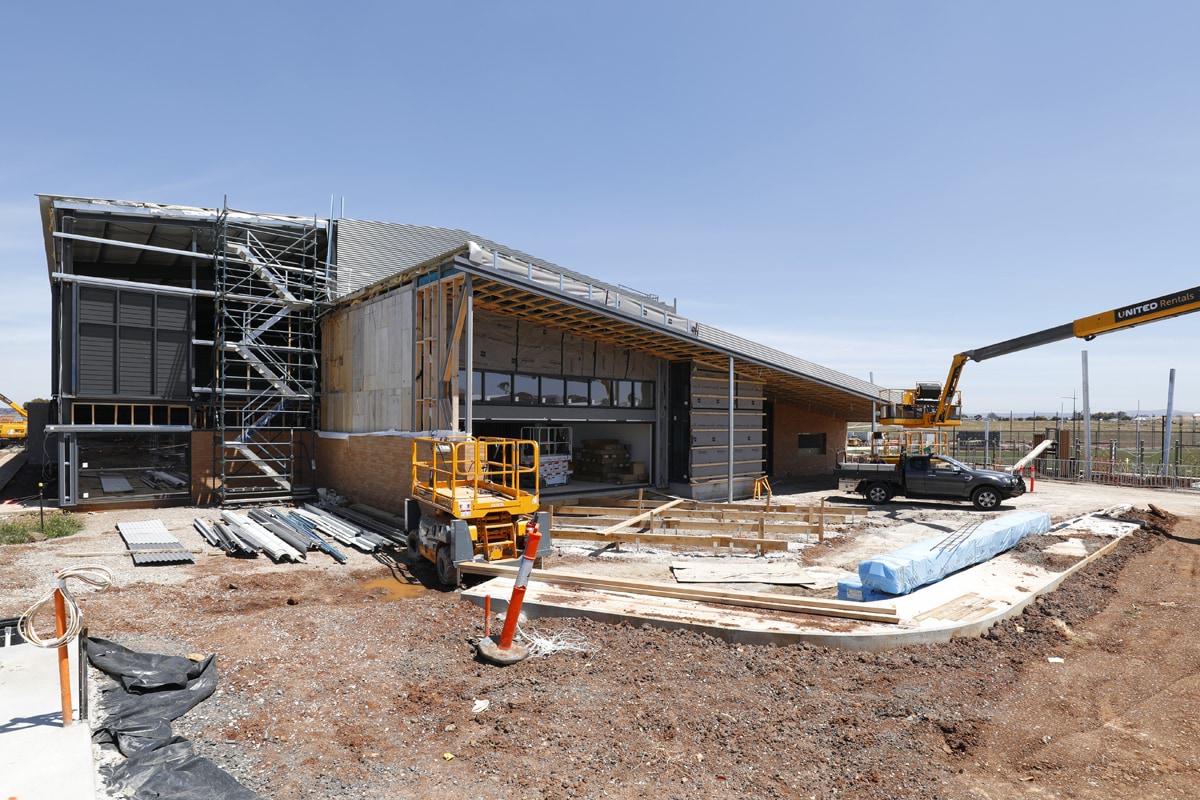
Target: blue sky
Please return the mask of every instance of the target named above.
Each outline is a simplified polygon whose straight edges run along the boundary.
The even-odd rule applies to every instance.
[[[1200,81],[1200,7],[1188,3],[690,2],[531,3],[21,3],[6,10],[7,41],[0,53],[0,286],[0,390],[20,400],[49,392],[49,299],[35,191],[204,205],[303,214],[326,213],[330,194],[345,195],[347,216],[464,228],[584,272],[677,299],[682,313],[887,386],[942,379],[952,354],[1200,283]],[[1178,367],[1177,406],[1200,410],[1199,314],[1097,339],[1062,343],[968,367],[962,386],[968,411],[1054,410],[1080,386],[1079,351],[1089,348],[1094,409],[1163,407],[1169,367]]]

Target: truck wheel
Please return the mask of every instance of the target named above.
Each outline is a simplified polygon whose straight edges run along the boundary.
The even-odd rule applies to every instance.
[[[452,587],[457,585],[458,581],[458,572],[456,567],[450,554],[450,548],[446,545],[440,545],[437,550],[436,557],[436,568],[438,579],[442,585]]]
[[[988,487],[979,487],[972,495],[972,502],[977,509],[984,510],[991,510],[999,506],[1001,499],[999,493],[995,489]]]
[[[886,485],[882,483],[872,483],[866,489],[864,493],[868,501],[874,504],[882,504],[887,502],[891,499],[892,495],[890,488]]]

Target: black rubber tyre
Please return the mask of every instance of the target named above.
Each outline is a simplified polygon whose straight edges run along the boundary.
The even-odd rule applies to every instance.
[[[458,582],[458,571],[451,557],[449,546],[445,545],[438,546],[436,557],[436,569],[439,582],[444,586],[456,586]]]
[[[878,505],[886,503],[892,498],[892,493],[890,488],[885,484],[876,482],[868,485],[864,493],[865,497],[870,503]]]
[[[998,491],[991,487],[984,486],[977,489],[973,492],[971,499],[975,507],[980,510],[987,511],[996,509],[1001,504],[1001,497]]]

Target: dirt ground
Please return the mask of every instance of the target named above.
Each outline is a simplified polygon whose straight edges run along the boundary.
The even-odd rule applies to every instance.
[[[566,633],[586,643],[586,653],[563,652],[503,669],[480,664],[471,650],[483,622],[477,609],[432,586],[431,570],[400,557],[355,555],[349,564],[268,565],[219,557],[200,557],[195,567],[120,568],[120,588],[83,599],[84,612],[92,632],[140,649],[171,653],[216,652],[222,681],[217,693],[176,723],[175,729],[264,798],[641,798],[747,797],[762,798],[1008,798],[1195,797],[1200,791],[1198,722],[1200,643],[1191,635],[1200,587],[1200,516],[1178,520],[1171,536],[1141,532],[985,637],[869,655],[800,645],[780,648],[731,645],[703,635],[565,619],[536,621],[540,634]],[[51,548],[82,550],[113,526],[109,514],[96,514],[82,538],[0,549],[1,610],[41,590]],[[191,511],[177,509],[168,525],[174,531]],[[1176,496],[1163,494],[1151,501],[1170,509]]]

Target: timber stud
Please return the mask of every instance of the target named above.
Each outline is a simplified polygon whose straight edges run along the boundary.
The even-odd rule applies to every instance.
[[[478,643],[478,654],[485,660],[500,665],[512,665],[525,659],[530,655],[527,647],[513,641],[526,587],[537,556],[541,536],[539,531],[535,527],[527,533],[524,552],[507,609],[504,623],[499,639],[488,635]]]

